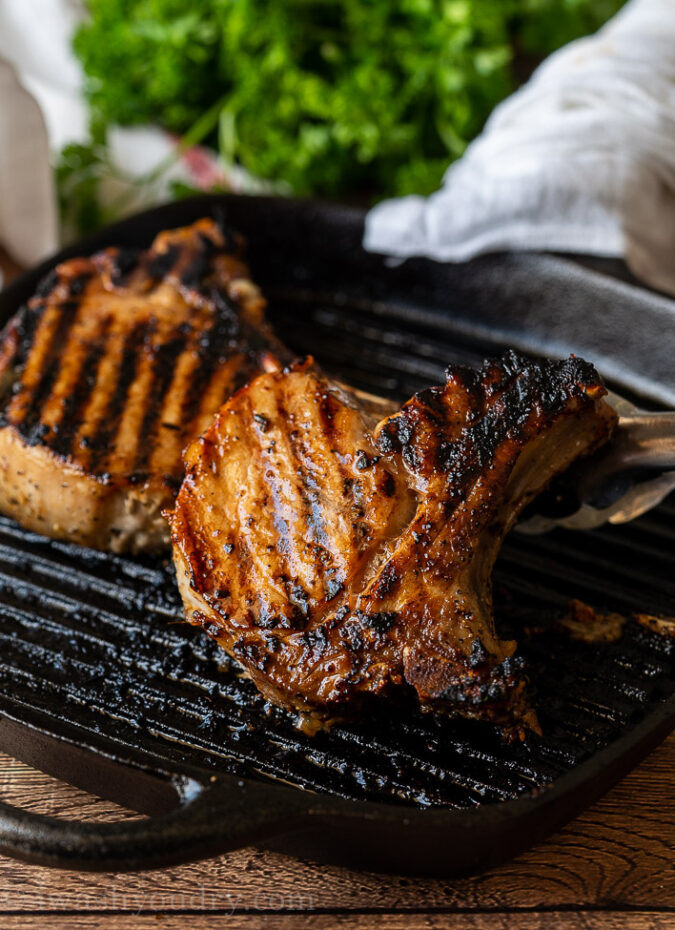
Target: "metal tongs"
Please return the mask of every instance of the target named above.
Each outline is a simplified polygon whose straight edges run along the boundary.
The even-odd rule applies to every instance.
[[[611,441],[596,453],[574,466],[560,478],[526,510],[517,528],[522,533],[541,534],[557,527],[579,530],[588,530],[606,523],[618,524],[630,521],[656,506],[675,488],[675,411],[651,412],[641,410],[620,396],[610,392],[606,398],[620,417]]]

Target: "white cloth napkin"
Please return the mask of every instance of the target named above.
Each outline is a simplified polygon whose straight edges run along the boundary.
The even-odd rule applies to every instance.
[[[89,136],[87,107],[83,94],[83,72],[70,47],[74,29],[86,10],[81,0],[0,0],[0,243],[20,264],[31,265],[55,250],[59,243],[56,195],[51,165],[54,157],[67,142],[85,142]],[[171,181],[179,179],[201,189],[223,181],[222,170],[214,154],[202,148],[192,149],[179,160],[172,162],[177,140],[158,127],[111,128],[108,136],[111,173],[103,179],[100,191],[102,201],[118,203],[123,195],[128,213],[169,198]],[[169,166],[156,177],[155,169],[164,164]],[[153,174],[152,183],[144,180]]]
[[[59,242],[56,199],[49,150],[56,151],[67,141],[85,139],[87,134],[86,108],[81,93],[81,72],[70,50],[70,35],[84,7],[75,0],[0,0],[0,243],[22,264],[32,264],[54,250]]]
[[[0,243],[9,248],[14,258],[21,263],[31,264],[54,249],[57,242],[57,213],[52,174],[49,161],[47,132],[40,107],[27,91],[20,85],[13,68],[0,58]]]
[[[483,133],[447,171],[441,189],[428,198],[412,196],[380,203],[367,216],[364,244],[369,250],[401,257],[424,256],[447,261],[463,261],[480,254],[502,250],[549,250],[624,257],[633,272],[651,286],[675,294],[675,0],[632,0],[597,35],[571,43],[544,62],[525,86],[496,108]]]

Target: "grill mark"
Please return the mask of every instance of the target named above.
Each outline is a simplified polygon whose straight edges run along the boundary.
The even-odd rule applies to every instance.
[[[294,482],[303,506],[302,516],[306,518],[307,527],[311,532],[316,529],[313,522],[311,502],[307,494],[305,469],[299,453],[299,447],[296,439],[298,431],[290,428],[291,424],[288,411],[278,395],[277,397],[277,417],[278,427],[290,456],[288,461],[290,473],[294,476]]]
[[[248,472],[248,496],[250,501],[261,500],[268,491],[272,498],[272,507],[258,506],[258,524],[254,531],[259,534],[261,517],[266,524],[271,538],[275,539],[274,549],[265,553],[271,564],[269,580],[260,577],[259,592],[264,592],[268,584],[273,588],[282,588],[281,603],[277,605],[276,613],[280,617],[286,613],[285,609],[290,602],[290,582],[289,577],[292,573],[290,554],[293,550],[292,526],[282,512],[282,484],[271,455],[262,447],[269,441],[262,435],[257,443],[246,447],[256,458]],[[263,593],[257,594],[261,620],[271,621],[269,605],[263,602]],[[254,590],[250,577],[242,582],[251,590]],[[246,545],[251,564],[255,565],[255,560]],[[251,399],[248,398],[250,412],[252,417]],[[282,522],[285,528],[282,532]]]
[[[339,445],[340,433],[335,428],[333,421],[339,409],[339,403],[327,389],[322,387],[318,398],[317,407],[322,433],[327,441],[326,446],[330,456],[334,461],[340,473],[340,480],[343,484],[346,478],[351,479],[351,475],[347,475],[344,466],[338,457],[330,453],[333,448],[337,449]]]
[[[349,578],[349,585],[358,588],[365,572],[369,571],[378,560],[384,546],[402,531],[409,521],[408,516],[394,529],[389,518],[379,511],[374,503],[364,507],[353,492],[353,488],[360,488],[365,496],[382,493],[373,485],[368,491],[362,485],[370,480],[370,472],[366,472],[361,482],[343,467],[339,455],[334,455],[332,449],[344,455],[354,452],[349,439],[350,431],[347,425],[342,429],[338,427],[332,430],[332,443],[320,428],[313,427],[311,435],[311,445],[316,448],[323,441],[325,450],[324,454],[338,469],[340,485],[338,490],[342,491],[347,501],[344,510],[339,510],[333,534],[335,554],[352,553],[353,558],[344,560],[342,566],[345,579]],[[350,415],[350,409],[340,403],[334,410],[334,416],[341,414],[346,420]],[[365,525],[368,529],[367,543],[362,531]],[[321,426],[321,412],[317,402],[317,409]],[[343,448],[343,441],[346,437],[348,442],[347,448]],[[323,487],[328,488],[327,473]],[[348,487],[343,486],[345,480],[349,483]],[[394,485],[394,479],[389,475]]]
[[[132,471],[137,473],[143,472],[152,454],[154,442],[165,397],[173,380],[177,359],[186,346],[186,335],[175,337],[157,347],[154,358],[152,387],[148,395],[146,409],[140,425],[138,451]]]
[[[311,502],[314,524],[318,528],[317,541],[330,556],[333,564],[336,556],[342,555],[342,542],[345,536],[342,526],[341,516],[338,508],[335,519],[329,527],[327,520],[328,513],[323,501],[326,487],[313,476],[311,467],[303,467],[303,475],[307,494],[311,496]],[[292,439],[297,457],[303,456],[322,473],[322,478],[328,481],[328,475],[319,463],[315,463],[312,453],[323,447],[323,457],[327,462],[338,465],[340,473],[340,487],[343,488],[343,471],[337,458],[331,454],[331,446],[320,429],[313,429],[310,434],[304,430],[299,430],[296,438]],[[344,575],[346,568],[343,558],[339,567]],[[334,587],[335,580],[331,578],[329,584]]]
[[[110,317],[94,312],[88,312],[88,306],[81,306],[77,318],[60,350],[61,364],[50,394],[42,408],[41,421],[45,429],[45,443],[50,444],[62,426],[65,431],[69,424],[64,422],[64,408],[68,405],[69,413],[72,408],[73,394],[82,390],[83,366],[92,349],[98,346],[105,347],[105,335],[109,325]]]
[[[287,608],[292,602],[292,577],[295,573],[293,558],[300,559],[299,547],[289,516],[298,515],[299,507],[284,500],[288,495],[283,490],[284,476],[295,478],[295,470],[292,466],[290,456],[282,453],[280,447],[284,445],[283,429],[279,429],[281,434],[277,439],[276,454],[280,454],[283,470],[283,476],[274,461],[274,456],[267,452],[263,453],[261,445],[257,443],[258,457],[257,467],[250,468],[247,489],[250,500],[254,500],[256,491],[261,501],[267,491],[272,498],[272,507],[265,509],[258,507],[270,521],[270,537],[275,540],[275,548],[278,559],[276,572],[270,578],[270,584],[282,590],[279,619],[285,618],[284,626],[294,628],[297,620]],[[241,549],[245,531],[240,527],[238,544],[238,583],[241,590],[250,591],[252,586],[244,566],[244,561]],[[295,499],[300,496],[296,480],[291,480],[290,485],[295,493]],[[262,439],[267,450],[271,437],[266,433]],[[253,410],[250,398],[246,398],[249,402],[248,415],[253,419]],[[249,554],[249,560],[253,561],[247,545],[244,550]],[[251,481],[257,481],[257,488],[252,487]],[[262,606],[259,596],[258,603]]]
[[[291,422],[287,408],[281,398],[281,391],[277,389],[274,393],[276,404],[275,418],[288,458],[279,449],[279,453],[288,463],[288,469],[293,478],[293,485],[299,498],[302,510],[297,516],[307,528],[310,537],[314,538],[314,544],[320,546],[330,553],[330,549],[324,543],[330,543],[326,533],[326,526],[322,519],[320,501],[316,494],[313,500],[308,492],[307,473],[302,460],[302,450],[297,440],[297,431],[290,428]],[[326,569],[321,562],[317,562],[312,554],[309,564],[302,558],[303,562],[307,568],[305,574],[309,580],[313,575],[317,575],[324,592],[327,584]],[[296,544],[296,550],[300,558],[301,546]]]
[[[250,571],[253,560],[249,548],[243,535],[239,532],[237,542],[237,580],[238,590],[236,598],[237,602],[245,602],[247,596],[246,592],[250,590]],[[233,626],[238,625],[233,622]]]
[[[248,381],[252,375],[258,373],[256,369],[249,369],[245,358],[240,355],[233,355],[215,369],[210,380],[206,386],[200,401],[199,408],[190,425],[191,435],[197,435],[207,428],[213,418],[213,412],[219,408],[225,400],[229,399],[234,392],[235,385],[240,386]]]
[[[201,402],[206,389],[212,377],[215,368],[216,358],[212,343],[214,335],[215,324],[201,338],[197,353],[196,372],[184,397],[181,420],[187,427],[192,424],[199,411]]]
[[[111,439],[117,434],[129,389],[135,378],[139,359],[139,348],[150,329],[148,321],[143,319],[126,335],[118,378],[107,407],[100,421],[101,425],[98,432],[88,438],[88,444],[93,451],[89,467],[92,472],[97,472],[108,454]]]
[[[20,369],[24,364],[30,351],[38,324],[44,315],[45,309],[44,305],[36,308],[26,306],[22,307],[17,316],[16,322],[17,342],[16,351],[12,363],[16,369]]]
[[[6,426],[8,422],[8,408],[17,385],[17,379],[20,374],[28,351],[32,342],[33,335],[38,321],[42,314],[42,309],[38,310],[27,306],[23,306],[5,328],[0,339],[0,427]]]
[[[314,406],[317,412],[318,429],[312,431],[309,448],[316,447],[321,442],[325,459],[334,464],[339,473],[340,486],[344,488],[346,480],[351,482],[352,476],[347,471],[336,452],[340,452],[339,441],[342,437],[340,431],[335,429],[333,418],[337,411],[337,407],[331,414],[330,420],[326,414],[326,394],[323,389]]]
[[[304,487],[305,495],[310,501],[312,519],[308,524],[308,528],[315,528],[317,537],[316,548],[322,550],[323,556],[319,556],[315,550],[314,557],[319,568],[319,576],[323,586],[323,596],[327,602],[333,600],[343,588],[347,575],[343,560],[336,560],[336,556],[342,556],[340,544],[336,544],[340,532],[338,515],[336,528],[334,523],[330,529],[327,520],[327,508],[322,500],[321,493],[322,488],[307,469],[304,473],[305,482]]]
[[[49,394],[56,379],[61,362],[60,351],[76,318],[79,303],[67,302],[59,305],[60,315],[43,352],[43,369],[38,383],[32,390],[21,385],[23,395],[28,402],[23,410],[23,415],[12,420],[29,445],[36,444],[42,437],[40,418],[42,407]]]
[[[283,588],[285,601],[290,604],[290,577],[293,573],[292,555],[298,552],[298,548],[291,524],[282,509],[291,509],[291,513],[297,513],[296,508],[287,506],[283,508],[283,482],[274,458],[280,454],[282,463],[286,465],[291,474],[295,474],[290,456],[281,455],[278,439],[275,457],[268,453],[263,454],[262,449],[259,447],[263,472],[267,477],[267,472],[273,473],[266,478],[273,501],[273,510],[272,522],[278,538],[276,549],[279,556],[279,571],[276,579]],[[295,480],[291,485],[298,496],[302,497],[299,492]],[[249,397],[250,416],[253,417],[253,409]],[[283,426],[280,426],[281,438],[283,443]],[[257,470],[251,469],[252,474],[257,475]],[[270,442],[266,435],[263,441]]]
[[[104,320],[96,342],[90,346],[88,353],[83,360],[75,388],[62,404],[62,412],[60,422],[52,427],[52,440],[48,443],[54,452],[64,456],[74,453],[73,444],[74,439],[83,421],[85,406],[96,384],[99,365],[106,349],[106,340],[111,322],[108,318]]]
[[[156,439],[149,462],[149,471],[154,473],[165,472],[165,480],[170,472],[179,485],[182,479],[181,452],[187,441],[192,441],[201,431],[190,429],[191,424],[186,423],[182,412],[186,393],[198,371],[198,360],[195,343],[197,334],[193,330],[186,334],[186,348],[176,360],[173,380],[168,390],[163,403],[161,420],[157,429]]]
[[[198,343],[198,361],[197,374],[186,393],[182,415],[182,422],[191,425],[200,412],[202,401],[219,365],[240,351],[246,354],[249,350],[245,342],[240,343],[241,330],[238,309],[224,298],[215,305],[217,313],[211,325],[200,335]],[[230,389],[227,396],[234,392]]]
[[[323,435],[327,441],[326,445],[330,456],[338,470],[340,477],[340,481],[343,486],[349,481],[351,490],[360,485],[360,482],[350,474],[346,470],[338,455],[333,455],[332,450],[340,451],[341,432],[335,428],[334,420],[339,412],[341,404],[326,388],[321,388],[318,400],[317,407],[322,433],[317,431],[317,435]],[[362,540],[359,534],[357,520],[350,519],[349,546],[357,553],[360,549]],[[352,502],[357,503],[355,494],[350,490]]]
[[[178,468],[177,481],[182,480],[181,451],[185,444],[201,434],[213,418],[214,411],[240,387],[250,379],[251,372],[246,369],[246,359],[231,357],[217,368],[199,398],[194,394],[194,384],[201,380],[200,357],[196,345],[201,336],[199,331],[193,330],[189,335],[186,349],[177,360],[173,381],[163,403],[161,427],[158,431],[150,462],[150,471],[163,471],[170,462],[174,471]],[[188,394],[200,401],[199,410],[188,419],[185,414],[186,399]],[[168,435],[165,420],[167,416],[179,424]]]

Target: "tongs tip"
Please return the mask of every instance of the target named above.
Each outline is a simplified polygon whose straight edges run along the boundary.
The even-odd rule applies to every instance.
[[[591,530],[606,523],[617,524],[628,522],[657,506],[675,487],[675,412],[650,412],[641,410],[619,395],[609,392],[606,399],[619,415],[618,425],[610,442],[586,462],[576,466],[565,476],[566,486],[564,493],[553,496],[568,502],[567,510],[548,513],[536,512],[537,503],[531,506],[525,519],[516,526],[520,533],[531,535],[541,534],[558,527],[576,530]]]

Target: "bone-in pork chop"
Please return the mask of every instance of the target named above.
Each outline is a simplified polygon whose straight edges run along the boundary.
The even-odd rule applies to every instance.
[[[204,435],[187,449],[185,478],[170,518],[178,580],[189,622],[199,625],[238,661],[267,698],[297,712],[304,723],[325,724],[358,712],[365,696],[409,692],[423,709],[491,720],[513,735],[538,726],[526,698],[526,678],[514,654],[516,643],[500,639],[493,622],[490,576],[499,545],[524,506],[576,458],[606,441],[616,420],[596,371],[581,359],[531,362],[510,353],[476,371],[461,367],[448,369],[445,385],[422,391],[383,421],[359,396],[327,378],[309,362],[258,377],[229,400]]]

